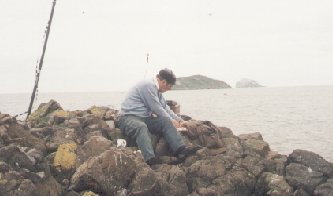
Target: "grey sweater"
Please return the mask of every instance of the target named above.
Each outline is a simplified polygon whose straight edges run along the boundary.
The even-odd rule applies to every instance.
[[[140,82],[131,89],[128,93],[125,99],[121,105],[120,115],[134,115],[140,117],[149,117],[153,114],[155,114],[159,117],[169,117],[170,119],[174,119],[178,121],[183,120],[175,114],[166,103],[166,102],[161,92],[159,92],[158,88],[153,79],[149,80],[144,80]]]

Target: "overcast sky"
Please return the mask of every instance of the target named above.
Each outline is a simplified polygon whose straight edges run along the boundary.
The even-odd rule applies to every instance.
[[[178,77],[200,74],[224,81],[234,87],[236,82],[243,78],[253,79],[265,86],[333,85],[333,0],[227,0],[164,0],[58,0],[55,9],[54,17],[39,85],[40,92],[95,91],[125,91],[144,76],[153,77],[160,68],[172,68]],[[34,84],[34,74],[37,61],[41,54],[44,32],[52,5],[52,0],[0,0],[0,93],[19,92],[31,92]],[[146,53],[149,53],[149,64],[146,63]]]

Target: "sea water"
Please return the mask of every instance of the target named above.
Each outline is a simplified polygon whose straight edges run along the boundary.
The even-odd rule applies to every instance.
[[[231,129],[235,135],[246,133],[257,132],[261,133],[265,141],[269,143],[271,149],[280,153],[288,155],[295,149],[300,149],[309,150],[321,155],[328,161],[333,162],[333,86],[309,86],[307,87],[282,87],[244,88],[196,90],[186,90],[170,91],[164,94],[166,99],[171,99],[177,101],[181,106],[181,113],[198,120],[208,120],[217,125],[227,127]],[[38,108],[39,103],[47,102],[51,99],[56,100],[66,110],[84,110],[94,105],[99,106],[106,106],[119,109],[122,101],[126,95],[126,92],[100,92],[96,93],[41,93],[34,105],[34,109]],[[27,111],[30,100],[30,94],[0,94],[0,112],[15,115]],[[25,116],[20,116],[19,119],[25,118]]]

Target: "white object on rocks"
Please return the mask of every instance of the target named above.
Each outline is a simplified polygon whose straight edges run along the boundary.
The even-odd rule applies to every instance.
[[[141,150],[137,150],[132,153],[136,154],[138,153],[141,154]]]
[[[127,143],[126,140],[122,139],[117,139],[117,147],[126,147]]]
[[[176,129],[178,130],[176,131],[180,131],[178,132],[183,131],[187,131],[187,128],[181,127]]]

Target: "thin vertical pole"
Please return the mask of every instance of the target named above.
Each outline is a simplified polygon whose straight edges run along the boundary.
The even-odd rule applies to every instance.
[[[50,16],[46,29],[45,38],[43,48],[38,67],[38,70],[36,70],[36,74],[35,83],[31,97],[30,105],[29,105],[27,117],[31,114],[31,110],[33,105],[33,103],[35,99],[36,90],[38,89],[38,85],[40,73],[43,65],[44,55],[45,55],[48,38],[50,33],[51,25],[54,13],[55,6],[56,4],[56,0],[54,0],[53,3],[51,11]]]
[[[144,79],[145,79],[148,71],[149,63],[149,53],[147,53],[146,56],[146,67],[144,75]]]

